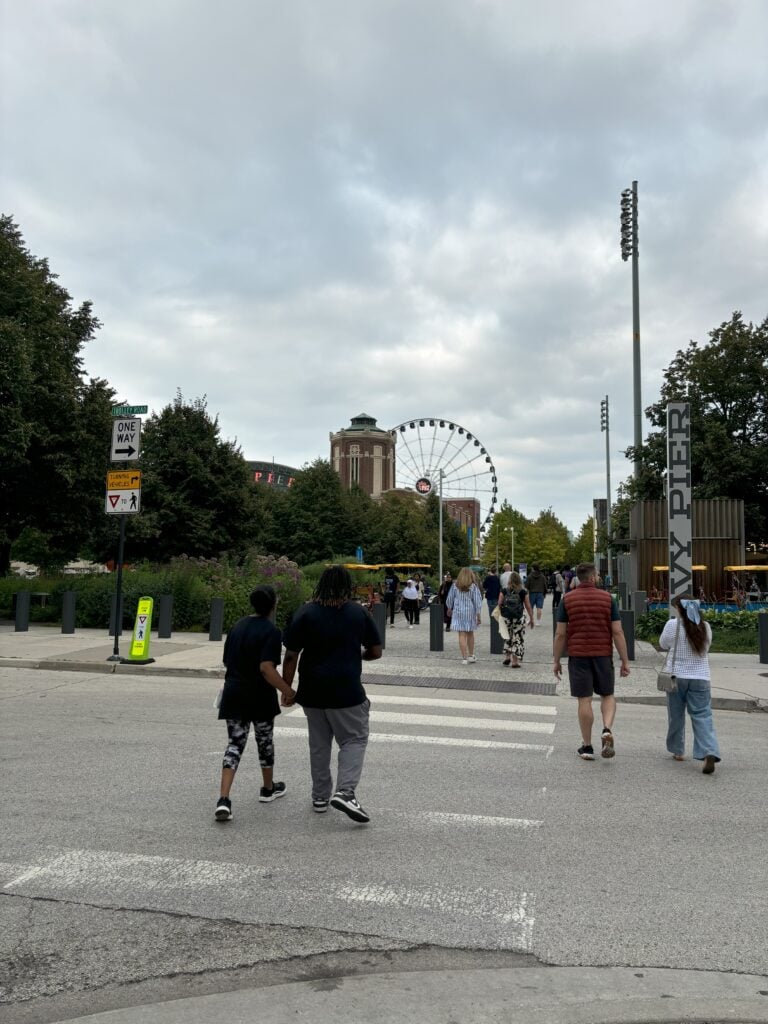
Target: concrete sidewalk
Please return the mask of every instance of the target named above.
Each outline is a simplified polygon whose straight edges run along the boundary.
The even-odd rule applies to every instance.
[[[558,685],[552,673],[552,611],[548,601],[541,626],[526,632],[526,653],[522,669],[504,668],[500,655],[490,655],[490,633],[487,614],[476,635],[476,665],[461,665],[455,633],[443,633],[445,651],[430,652],[428,619],[424,614],[420,624],[409,630],[402,615],[397,616],[395,628],[387,628],[385,654],[380,661],[364,664],[364,678],[371,683],[421,686],[439,689],[484,690],[511,693],[568,696],[567,671]],[[83,629],[66,636],[55,627],[32,625],[28,632],[16,633],[12,622],[0,622],[0,666],[33,668],[49,671],[69,671],[211,677],[223,677],[222,655],[224,642],[211,642],[201,633],[175,633],[171,639],[152,640],[150,655],[156,660],[148,666],[109,662],[114,640],[101,630]],[[721,710],[768,711],[768,665],[759,663],[757,655],[711,654],[713,706]],[[650,644],[638,641],[630,678],[617,681],[617,700],[645,704],[665,704],[665,696],[656,690],[656,674],[663,657]],[[129,650],[130,633],[120,638],[120,652],[124,657]]]

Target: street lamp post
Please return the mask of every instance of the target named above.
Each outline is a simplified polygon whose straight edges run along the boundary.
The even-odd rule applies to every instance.
[[[510,526],[508,529],[510,533],[510,564],[512,565],[512,569],[514,572],[514,534],[515,536],[514,526]]]
[[[639,455],[642,444],[641,373],[640,350],[639,291],[639,279],[638,260],[639,256],[638,233],[638,182],[633,180],[632,187],[621,191],[621,257],[626,262],[631,256],[632,264],[633,329],[633,385],[634,441],[635,455],[633,473],[636,480],[639,476],[641,465]]]
[[[442,585],[443,579],[443,482],[444,470],[440,468],[438,472],[439,480],[439,559],[438,586]]]
[[[606,519],[608,575],[612,578],[612,532],[611,509],[611,488],[610,465],[610,434],[609,411],[609,398],[607,394],[601,402],[601,432],[605,432],[606,442],[606,475],[607,497]]]

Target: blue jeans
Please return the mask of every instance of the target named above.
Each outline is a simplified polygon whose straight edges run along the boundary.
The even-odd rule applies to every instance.
[[[693,731],[693,758],[699,760],[711,755],[720,761],[720,753],[714,726],[711,703],[711,689],[709,680],[677,678],[677,691],[667,694],[668,728],[666,745],[669,752],[678,755],[683,755],[685,750],[685,710],[689,714]]]
[[[489,615],[492,615],[493,611],[498,605],[498,597],[494,599],[490,598],[486,598],[489,611]]]

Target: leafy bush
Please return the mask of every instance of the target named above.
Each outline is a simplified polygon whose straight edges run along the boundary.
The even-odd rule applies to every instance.
[[[276,622],[282,629],[295,610],[310,597],[312,588],[295,563],[287,559],[250,553],[242,563],[213,559],[176,558],[166,567],[154,567],[146,563],[123,571],[123,626],[130,628],[134,620],[139,599],[144,596],[153,597],[157,609],[161,595],[173,595],[173,629],[178,630],[207,630],[209,626],[211,598],[224,598],[224,627],[226,631],[242,616],[250,613],[249,595],[256,585],[268,583],[275,588],[278,598]],[[115,574],[0,579],[0,616],[12,617],[13,594],[21,590],[49,593],[46,606],[32,605],[30,617],[32,621],[60,622],[64,591],[74,591],[76,595],[76,626],[107,629],[116,582]]]
[[[744,611],[730,612],[704,611],[702,617],[709,622],[713,632],[712,653],[757,653],[758,612]],[[636,635],[638,639],[657,644],[659,636],[668,620],[668,613],[666,609],[655,609],[639,617],[637,622]]]

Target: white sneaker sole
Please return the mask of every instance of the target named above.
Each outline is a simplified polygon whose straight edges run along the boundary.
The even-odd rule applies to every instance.
[[[233,816],[232,811],[220,810],[217,809],[215,812],[215,820],[220,822],[232,820]]]
[[[340,810],[356,822],[364,824],[370,821],[369,816],[362,810],[349,805],[343,798],[339,798],[333,797],[329,804],[336,809]]]
[[[272,802],[276,799],[283,797],[286,793],[286,789],[284,789],[279,791],[273,792],[271,796],[267,797],[259,795],[259,802]]]

